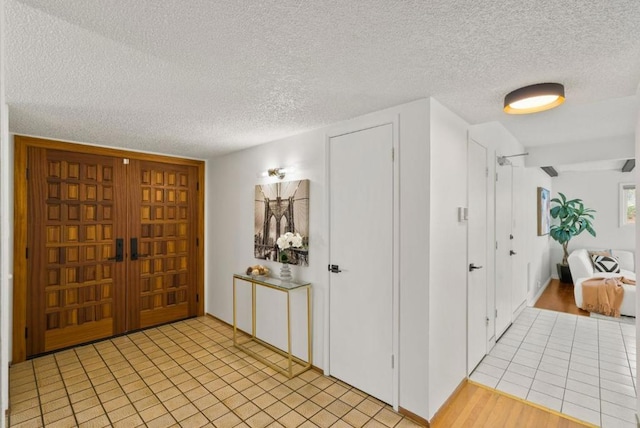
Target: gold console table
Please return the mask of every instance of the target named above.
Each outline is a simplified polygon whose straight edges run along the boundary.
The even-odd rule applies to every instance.
[[[283,282],[279,279],[266,277],[255,277],[243,274],[233,274],[233,342],[234,346],[291,379],[312,367],[311,310],[311,284],[304,282]],[[286,352],[256,337],[256,286],[260,286],[286,293],[287,317],[287,348]],[[290,292],[296,290],[306,290],[307,300],[307,340],[308,362],[292,355],[291,336]],[[236,279],[251,283],[252,306],[252,320],[251,335],[249,339],[240,343],[237,332],[236,299]],[[284,368],[275,364],[245,345],[252,343],[257,343],[288,359],[288,367]],[[294,372],[294,362],[302,367]]]

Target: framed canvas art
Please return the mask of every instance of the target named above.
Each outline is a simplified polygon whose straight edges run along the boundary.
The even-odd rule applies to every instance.
[[[302,246],[298,248],[291,248],[287,250],[289,264],[308,266],[309,252],[309,180],[299,180],[255,185],[254,253],[255,258],[274,261],[279,261],[280,251],[276,242],[278,238],[287,232],[298,233],[302,238]]]
[[[537,187],[537,235],[540,236],[548,235],[550,231],[550,191],[541,187]]]

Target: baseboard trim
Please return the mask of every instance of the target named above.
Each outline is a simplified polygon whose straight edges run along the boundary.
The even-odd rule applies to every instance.
[[[528,305],[531,306],[535,305],[535,304],[549,285],[554,278],[552,276],[550,277],[549,277],[545,283],[538,291],[534,296],[531,302],[528,302]]]
[[[232,327],[232,324],[229,323],[207,312],[206,311],[205,316],[211,318],[220,322],[227,325],[228,326]]]
[[[398,412],[399,413],[416,423],[422,426],[429,428],[431,426],[430,425],[427,419],[423,418],[416,414],[408,410],[401,407],[399,407]]]
[[[226,325],[231,328],[233,328],[233,325],[209,313],[205,313],[205,317],[208,317]],[[237,328],[237,331],[248,335],[251,336],[251,334],[250,333],[245,331],[240,328]]]
[[[487,354],[489,354],[492,349],[493,349],[496,344],[496,340],[495,336],[496,335],[492,336],[488,342],[488,349]]]
[[[431,419],[431,424],[434,424],[442,413],[446,410],[457,397],[459,395],[463,388],[469,380],[465,377],[456,388],[453,392],[436,412]]]
[[[513,313],[513,320],[517,319],[518,317],[527,306],[528,308],[528,301],[526,300],[524,301],[523,301]]]
[[[233,328],[233,325],[211,314],[207,312],[205,316],[220,322],[232,328]],[[318,366],[312,365],[311,370],[318,372],[324,376],[324,370]],[[249,335],[251,334],[239,328],[237,330],[245,334]]]

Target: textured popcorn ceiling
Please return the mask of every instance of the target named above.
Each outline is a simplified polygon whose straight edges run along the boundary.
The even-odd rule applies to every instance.
[[[603,1],[551,0],[458,1],[454,0],[412,1],[372,0],[337,1],[85,0],[7,0],[7,99],[10,106],[10,128],[12,132],[200,157],[205,157],[243,148],[431,95],[472,123],[500,120],[516,134],[528,118],[505,118],[501,108],[505,93],[527,84],[551,81],[565,84],[568,100],[562,108],[569,110],[608,99],[634,95],[640,81],[640,3],[636,0]]]

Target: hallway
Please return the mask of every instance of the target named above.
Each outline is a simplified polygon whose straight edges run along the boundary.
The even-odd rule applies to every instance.
[[[579,419],[603,427],[624,427],[635,428],[636,388],[636,336],[635,325],[595,318],[562,313],[527,307],[470,376],[471,380]]]

